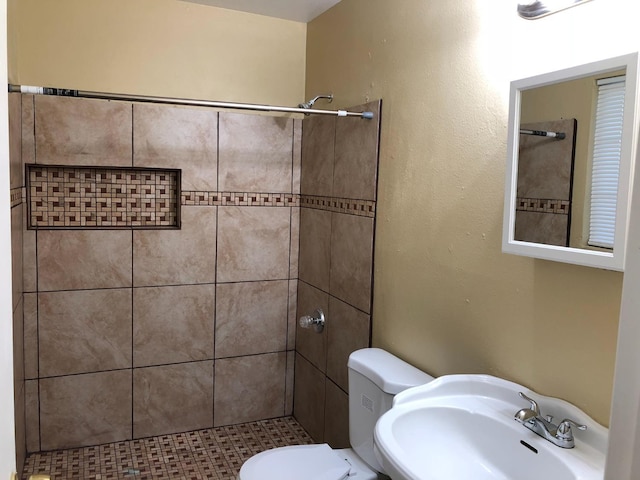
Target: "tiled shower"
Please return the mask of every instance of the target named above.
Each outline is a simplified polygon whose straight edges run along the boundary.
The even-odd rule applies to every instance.
[[[23,285],[23,293],[15,289],[14,308],[15,342],[18,449],[24,440],[28,452],[75,447],[255,421],[294,414],[315,440],[343,446],[346,436],[341,420],[346,414],[346,361],[349,351],[370,344],[372,258],[379,121],[310,117],[303,120],[150,104],[10,94],[13,251],[15,285]],[[181,169],[180,229],[122,226],[115,220],[140,214],[133,202],[102,199],[100,192],[117,187],[102,173],[121,171],[130,184],[139,169]],[[57,171],[93,172],[108,184],[97,188],[64,189],[71,180],[46,179],[47,197],[42,206],[62,228],[25,229],[36,213],[25,186],[24,164],[47,166],[48,176]],[[329,316],[324,334],[296,333],[296,318],[321,305]],[[70,196],[79,195],[88,209],[69,214]],[[379,102],[366,107],[379,112]],[[318,168],[316,155],[325,156]]]
[[[374,237],[377,190],[379,128],[381,101],[355,107],[351,110],[375,112],[375,120],[369,122],[331,117],[312,117],[304,120],[302,154],[299,278],[298,295],[298,316],[310,313],[320,306],[327,316],[326,327],[320,335],[309,329],[298,328],[296,338],[294,415],[316,441],[328,443],[336,448],[348,448],[348,356],[353,350],[370,346]]]

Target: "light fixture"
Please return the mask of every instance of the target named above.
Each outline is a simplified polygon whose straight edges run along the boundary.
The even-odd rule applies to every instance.
[[[565,9],[590,1],[591,0],[531,0],[533,1],[519,3],[517,9],[520,16],[526,19],[535,19],[552,14]]]

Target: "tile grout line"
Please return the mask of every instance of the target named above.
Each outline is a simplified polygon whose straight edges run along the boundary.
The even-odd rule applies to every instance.
[[[131,401],[130,412],[131,416],[130,437],[132,440],[134,436],[134,409],[135,395],[134,372],[134,299],[134,233],[133,228],[131,231],[131,364]],[[135,134],[134,130],[135,118],[135,110],[133,102],[131,105],[131,166],[133,167],[135,163]]]
[[[134,285],[134,232],[132,229],[131,234],[131,306],[131,358],[130,362],[131,368],[131,419],[130,436],[133,440],[134,432],[134,403],[135,399],[134,378],[134,321],[134,295],[135,291],[133,287]]]
[[[289,346],[289,340],[290,316],[292,297],[291,293],[292,269],[292,259],[291,261],[293,246],[293,208],[290,206],[289,217],[289,244],[288,267],[287,298],[286,323],[285,334],[285,351],[288,352]],[[292,195],[295,195],[294,184],[295,169],[296,143],[296,121],[294,118],[292,122],[291,145],[291,182],[290,186]],[[289,366],[288,353],[285,353],[285,363],[283,385],[284,383],[283,410],[283,414],[287,414],[287,400],[289,387],[287,382]],[[297,314],[297,303],[296,305],[296,316]],[[299,248],[298,250],[298,258],[299,256]]]
[[[215,386],[216,382],[216,333],[218,318],[218,313],[217,309],[218,301],[218,270],[219,226],[219,208],[215,205],[216,242],[215,241],[214,263],[215,267],[214,276],[214,297],[213,312],[214,316],[213,321],[213,349],[212,372],[212,404],[211,421],[212,429],[215,425],[215,399],[216,390]],[[219,189],[220,185],[220,112],[217,112],[216,131],[216,188]]]
[[[40,313],[39,308],[40,290],[39,283],[38,240],[38,231],[35,232],[35,273],[36,311],[36,361],[37,370],[36,374],[37,378],[37,395],[38,417],[38,449],[42,450],[42,411],[41,403],[40,354]],[[36,107],[35,96],[32,96],[32,114],[33,130],[32,128],[34,155],[33,160],[36,165],[38,156],[37,152],[36,131]],[[25,174],[26,177],[26,169]]]

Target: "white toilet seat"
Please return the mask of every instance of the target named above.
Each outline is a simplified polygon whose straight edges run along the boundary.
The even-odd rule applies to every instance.
[[[361,469],[366,467],[362,461],[355,461],[351,458],[354,454],[348,450],[340,450],[334,451],[327,443],[317,445],[301,445],[276,448],[262,452],[248,459],[242,466],[238,476],[238,480],[344,480],[352,476],[358,480],[365,480],[376,477],[375,473],[369,470],[365,471]],[[339,455],[348,451],[351,455]]]

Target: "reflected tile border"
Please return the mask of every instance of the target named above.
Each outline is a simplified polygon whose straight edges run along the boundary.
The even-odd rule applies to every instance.
[[[568,215],[570,211],[571,202],[567,200],[553,199],[525,198],[523,197],[517,197],[516,206],[516,211],[523,211],[547,213],[561,214]]]

